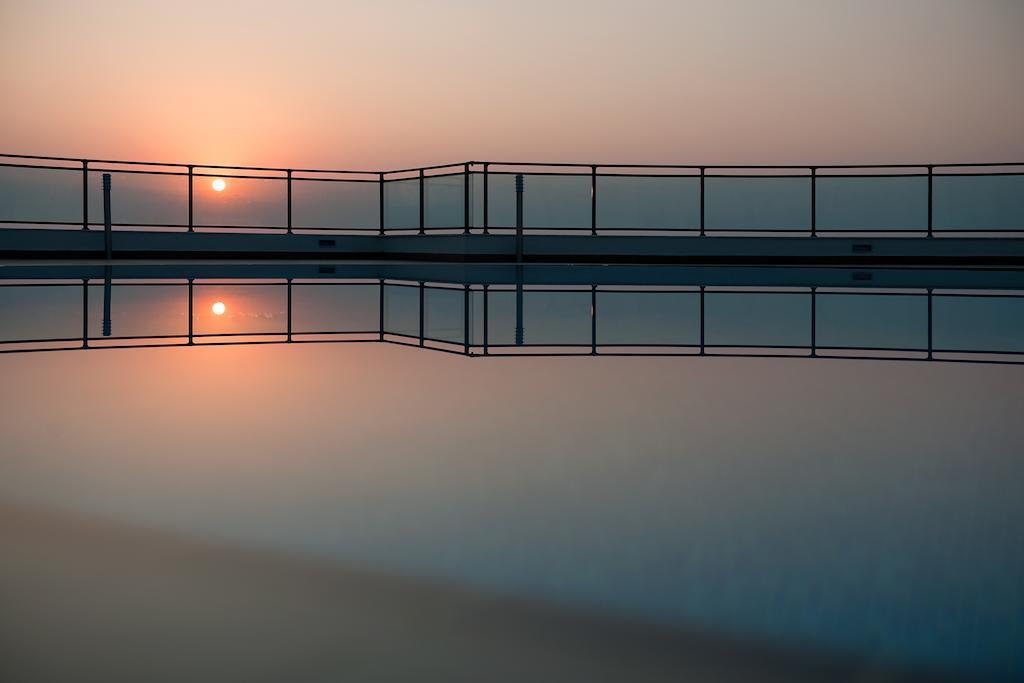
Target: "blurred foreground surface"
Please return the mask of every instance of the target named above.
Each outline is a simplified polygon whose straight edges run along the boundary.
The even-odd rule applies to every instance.
[[[172,535],[129,528],[30,507],[1,504],[0,515],[0,676],[6,681],[387,681],[711,681],[922,680],[908,675],[715,638],[707,634],[666,629],[463,590],[455,586],[411,582],[283,556],[193,541]]]

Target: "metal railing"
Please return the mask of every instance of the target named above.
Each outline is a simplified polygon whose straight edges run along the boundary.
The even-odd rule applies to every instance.
[[[476,357],[577,355],[598,356],[728,356],[930,361],[1024,364],[1024,292],[921,289],[873,290],[840,287],[620,286],[599,284],[559,286],[512,284],[466,284],[379,280],[162,280],[120,281],[109,276],[76,281],[33,280],[0,282],[0,294],[10,311],[19,306],[65,331],[61,334],[21,335],[0,315],[0,354],[77,349],[281,343],[388,343]],[[197,290],[213,292],[203,302],[231,287],[252,288],[267,306],[281,306],[265,328],[244,330],[212,326],[213,317],[199,318],[196,312]],[[167,306],[167,299],[156,296],[140,304],[123,303],[124,291],[131,288],[177,292],[187,307],[186,321],[177,320],[169,307],[158,326],[135,334],[115,334],[117,328],[162,305]],[[306,315],[315,310],[362,321],[339,325],[310,325],[296,319],[296,305]],[[776,309],[767,330],[736,311],[736,302],[762,310]],[[967,336],[970,345],[956,335],[987,324],[1001,326],[1001,337]],[[39,294],[40,289],[67,295],[58,306]],[[868,344],[851,339],[872,326],[877,325]],[[341,294],[343,300],[325,303],[312,293]],[[850,301],[867,308],[842,308]],[[92,309],[102,299],[102,313]],[[80,334],[67,334],[80,324]]]
[[[133,161],[9,154],[0,155],[0,168],[81,174],[79,215],[48,219],[27,215],[10,215],[0,203],[0,225],[90,229],[102,225],[90,205],[90,179],[99,173],[114,176],[114,216],[119,216],[118,202],[133,191],[117,188],[118,176],[177,177],[185,181],[180,208],[184,221],[114,220],[113,228],[195,231],[339,232],[356,234],[509,233],[516,229],[511,178],[525,175],[525,232],[574,234],[791,235],[819,236],[880,234],[929,237],[955,235],[1001,236],[1024,233],[1024,162],[953,163],[949,164],[711,165],[598,164],[474,161],[390,170],[344,170]],[[196,202],[196,181],[218,179],[230,181],[270,181],[284,190],[272,203],[256,197],[282,221],[198,221],[197,208],[217,214],[219,206],[209,199]],[[310,209],[315,202],[295,198],[295,190],[325,183],[338,193],[342,187],[353,197],[324,197],[319,212],[340,219],[333,224],[308,224],[296,216],[297,210]],[[844,205],[848,214],[880,219],[883,224],[850,226],[841,215]],[[643,184],[634,188],[614,186],[624,181]],[[776,221],[768,226],[749,216]]]

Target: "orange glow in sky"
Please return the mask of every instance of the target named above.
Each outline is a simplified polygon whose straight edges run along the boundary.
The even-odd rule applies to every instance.
[[[1018,86],[1024,57],[1024,3],[998,0],[860,0],[854,1],[758,0],[686,1],[524,0],[514,3],[472,1],[361,3],[251,0],[242,18],[235,3],[139,3],[122,0],[82,3],[7,0],[0,11],[0,77],[7,106],[0,109],[0,151],[185,163],[373,170],[466,160],[625,163],[901,163],[1012,160],[1024,157],[1024,90]],[[80,60],[82,35],[108,36]]]

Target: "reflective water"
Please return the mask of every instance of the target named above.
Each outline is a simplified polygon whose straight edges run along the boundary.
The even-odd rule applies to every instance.
[[[256,266],[197,264],[11,267],[0,268],[0,338],[4,339],[1,500],[52,506],[82,514],[382,571],[468,583],[474,587],[658,623],[849,657],[863,665],[986,678],[1024,676],[1024,500],[1019,494],[1024,436],[1018,416],[1024,393],[1024,281],[1012,270],[895,270],[512,266],[300,263]]]

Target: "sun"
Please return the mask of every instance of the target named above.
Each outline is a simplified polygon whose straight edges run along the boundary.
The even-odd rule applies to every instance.
[[[211,185],[214,191],[221,192],[225,190],[227,185],[225,180],[218,178],[212,181]]]
[[[226,306],[223,302],[217,301],[212,305],[211,309],[214,314],[219,316],[224,314],[226,310]]]

